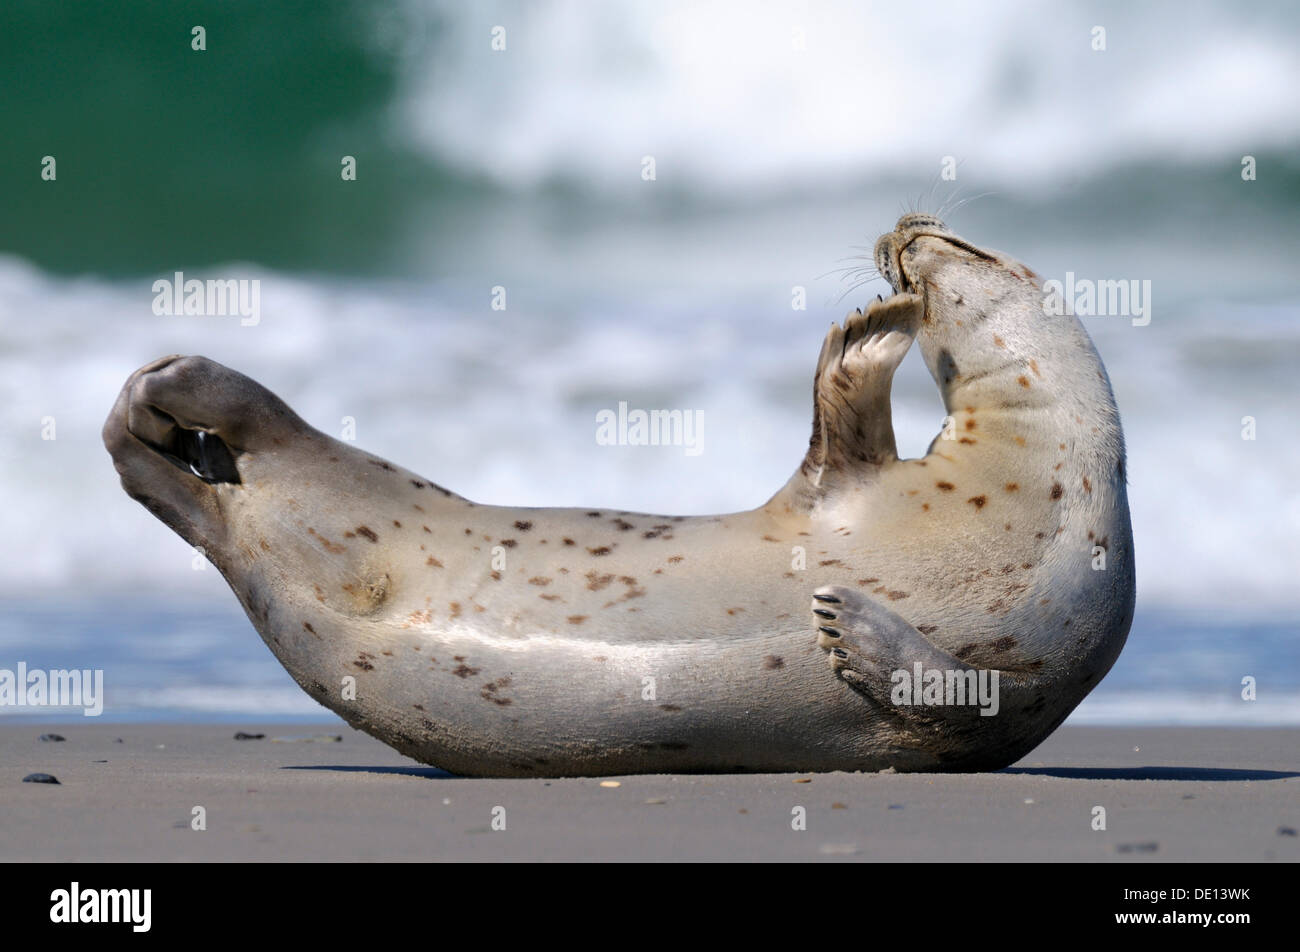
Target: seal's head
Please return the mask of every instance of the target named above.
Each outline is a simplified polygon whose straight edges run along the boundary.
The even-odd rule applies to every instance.
[[[1090,405],[1113,403],[1105,375],[1090,339],[1075,317],[1046,307],[1042,280],[1029,268],[1006,254],[981,248],[955,235],[937,216],[910,213],[899,220],[894,230],[878,239],[873,253],[878,270],[898,293],[916,293],[923,299],[923,313],[917,337],[925,362],[939,386],[949,410],[966,405],[1040,407],[1071,393]]]

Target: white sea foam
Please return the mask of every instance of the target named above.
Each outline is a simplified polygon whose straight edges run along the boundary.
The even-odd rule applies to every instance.
[[[486,1],[469,8],[410,0],[400,30],[437,37],[431,51],[410,57],[405,101],[394,117],[394,134],[415,141],[438,159],[517,189],[555,178],[625,196],[641,187],[640,158],[655,155],[659,184],[751,200],[757,189],[823,187],[924,168],[936,176],[942,156],[953,155],[976,180],[1020,186],[1090,174],[1126,162],[1186,162],[1223,157],[1230,171],[1245,142],[1254,150],[1288,147],[1300,134],[1300,115],[1291,102],[1300,82],[1300,58],[1287,10],[1247,18],[1213,6],[1042,5],[1030,0],[999,3],[864,4],[853,2],[756,3],[644,0],[603,9],[571,0],[516,4]],[[491,49],[492,27],[506,28],[506,51]],[[1095,26],[1106,29],[1106,51],[1092,49]],[[397,14],[384,10],[390,34]]]

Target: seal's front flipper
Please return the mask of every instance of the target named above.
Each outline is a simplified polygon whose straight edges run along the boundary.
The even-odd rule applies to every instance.
[[[878,466],[897,458],[889,400],[892,376],[912,343],[923,313],[923,301],[915,294],[898,294],[886,300],[875,299],[864,313],[855,310],[846,317],[843,327],[833,325],[824,343],[816,371],[813,436],[801,471],[819,488],[825,485],[824,479],[837,471],[850,471],[865,466]]]
[[[845,681],[885,710],[917,725],[942,721],[950,727],[963,722],[975,727],[982,717],[1041,709],[1046,700],[1038,689],[1038,679],[1024,670],[1005,668],[975,668],[936,646],[906,620],[852,588],[825,585],[813,594],[812,611],[819,645],[828,651],[829,666]]]

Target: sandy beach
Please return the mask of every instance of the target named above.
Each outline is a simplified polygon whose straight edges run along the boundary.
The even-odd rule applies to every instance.
[[[654,775],[596,779],[467,780],[416,764],[363,733],[319,723],[268,726],[40,723],[11,720],[0,727],[0,859],[7,861],[424,861],[698,860],[793,861],[1300,861],[1300,754],[1295,729],[1254,729],[1065,727],[1011,769],[983,775],[885,774]],[[37,771],[57,777],[59,785],[22,782]],[[1106,830],[1092,830],[1096,806],[1106,810]],[[206,830],[191,829],[196,805],[204,810]],[[234,740],[237,731],[266,734],[261,740]],[[806,829],[792,828],[802,806]],[[44,732],[63,736],[63,742],[39,740]]]

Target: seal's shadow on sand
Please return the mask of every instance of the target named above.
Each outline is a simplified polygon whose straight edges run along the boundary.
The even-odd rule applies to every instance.
[[[1288,771],[1182,767],[1149,766],[1129,768],[1048,767],[1038,768],[1006,768],[995,773],[1004,774],[1037,775],[1080,780],[1098,780],[1224,782],[1264,780],[1279,780],[1300,777],[1300,772]],[[405,775],[433,779],[459,779],[459,776],[438,768],[413,766],[339,766],[335,765],[305,766],[283,766],[287,770],[317,770]]]
[[[1300,776],[1300,772],[1286,771],[1156,766],[1145,767],[1101,768],[1077,767],[1007,768],[997,773],[1049,776],[1066,779],[1095,780],[1144,780],[1222,782],[1289,779]]]
[[[368,773],[405,775],[430,779],[458,779],[459,775],[453,774],[439,768],[415,766],[387,766],[289,765],[280,768],[287,770],[318,770],[357,773],[362,772]]]

